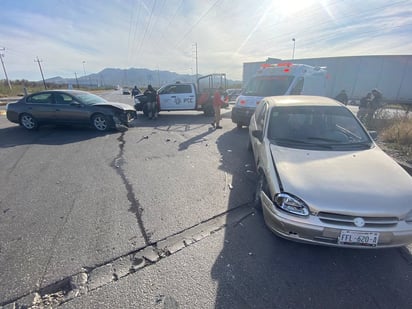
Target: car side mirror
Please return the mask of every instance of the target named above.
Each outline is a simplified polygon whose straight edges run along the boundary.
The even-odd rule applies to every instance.
[[[256,130],[252,131],[252,136],[256,138],[261,142],[263,141],[263,132],[260,130]]]
[[[70,105],[78,107],[81,107],[82,105],[80,102],[76,101],[72,101],[70,104]]]

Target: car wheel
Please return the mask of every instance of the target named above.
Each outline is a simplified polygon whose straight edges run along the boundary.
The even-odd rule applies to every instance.
[[[100,113],[98,114],[93,115],[92,120],[92,125],[96,130],[101,131],[106,131],[109,129],[109,125],[108,118],[103,114]]]
[[[37,120],[31,115],[25,113],[20,116],[20,123],[25,129],[30,130],[34,130],[38,128],[38,124]]]
[[[261,193],[261,191],[265,191],[265,189],[267,186],[265,176],[261,173],[259,173],[258,178],[256,184],[255,191],[253,197],[253,205],[256,209],[260,209],[262,208],[260,195]]]

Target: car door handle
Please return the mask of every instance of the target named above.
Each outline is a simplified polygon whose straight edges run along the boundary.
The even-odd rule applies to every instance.
[[[171,98],[176,98],[176,96],[171,96]]]

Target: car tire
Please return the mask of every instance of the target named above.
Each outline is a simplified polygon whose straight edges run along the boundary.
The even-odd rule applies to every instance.
[[[109,122],[108,117],[103,114],[99,113],[98,114],[94,114],[91,121],[93,128],[99,131],[103,132],[108,130],[109,128]]]
[[[38,127],[38,122],[32,115],[25,113],[20,116],[20,125],[24,127],[25,129],[30,130],[36,130]]]

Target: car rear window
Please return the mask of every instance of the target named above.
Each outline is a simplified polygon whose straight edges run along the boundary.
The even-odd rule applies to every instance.
[[[52,94],[50,93],[40,93],[42,94],[37,94],[30,96],[26,99],[26,102],[32,104],[43,104],[52,103]]]

